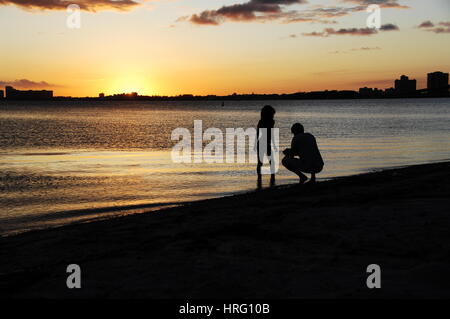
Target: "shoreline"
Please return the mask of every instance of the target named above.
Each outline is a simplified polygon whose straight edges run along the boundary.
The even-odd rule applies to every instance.
[[[66,218],[77,216],[81,218],[80,219],[62,224],[57,224],[53,226],[48,225],[44,226],[35,226],[29,229],[11,230],[0,233],[0,239],[19,235],[31,232],[42,231],[56,229],[67,226],[75,226],[79,224],[93,223],[127,216],[143,214],[153,212],[160,212],[168,209],[205,202],[212,200],[219,200],[254,193],[263,190],[272,190],[280,188],[293,187],[297,185],[296,182],[272,186],[263,186],[261,190],[255,189],[246,189],[238,190],[230,194],[195,200],[175,202],[160,202],[144,204],[134,204],[118,206],[112,206],[93,208],[67,210],[40,215],[39,217],[45,220],[62,218],[66,215]],[[322,178],[318,177],[318,183],[327,182],[344,178],[349,178],[367,174],[378,173],[387,170],[395,170],[415,166],[450,162],[450,159],[431,161],[421,163],[407,164],[366,169],[368,170],[350,175]],[[28,216],[15,218],[16,221],[22,219],[26,220]],[[105,214],[93,217],[89,217],[90,214]]]
[[[54,101],[58,102],[63,101],[86,101],[112,102],[116,101],[127,102],[196,102],[200,101],[213,102],[219,102],[223,101],[229,102],[252,101],[316,101],[314,100],[322,101],[331,100],[329,101],[350,100],[388,100],[411,99],[448,99],[450,96],[395,96],[373,97],[338,97],[328,98],[324,97],[320,98],[312,98],[272,97],[262,98],[240,98],[220,97],[214,98],[202,97],[189,99],[173,97],[166,98],[162,97],[158,98],[146,97],[131,98],[127,97],[123,98],[110,98],[88,97],[54,97],[51,99],[8,99],[6,98],[0,99],[0,102],[45,102]]]
[[[450,275],[445,271],[450,265],[450,218],[448,214],[450,186],[446,182],[450,177],[450,161],[395,168],[328,180],[312,186],[287,185],[219,198],[196,201],[180,206],[159,210],[157,214],[143,213],[28,232],[0,238],[2,264],[0,268],[0,295],[4,297],[32,297],[169,298],[234,297],[257,298],[376,297],[450,297]],[[71,263],[79,263],[85,275],[83,289],[70,290],[65,287],[65,267]],[[383,288],[375,292],[365,288],[366,266],[378,262],[383,270]]]

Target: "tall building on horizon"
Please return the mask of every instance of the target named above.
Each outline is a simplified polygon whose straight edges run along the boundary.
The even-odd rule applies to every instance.
[[[3,99],[4,97],[4,91],[2,90],[0,90],[0,99]]]
[[[404,96],[408,96],[415,95],[416,93],[417,81],[414,79],[409,79],[407,75],[402,75],[399,80],[395,80],[395,90],[397,95]]]
[[[448,95],[449,93],[449,75],[450,74],[437,71],[438,72],[428,73],[427,84],[427,88],[430,95]]]

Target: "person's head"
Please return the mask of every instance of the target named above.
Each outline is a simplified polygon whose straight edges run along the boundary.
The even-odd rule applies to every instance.
[[[295,135],[304,133],[304,129],[303,125],[299,123],[296,123],[292,125],[291,130],[292,134],[294,134]]]
[[[262,108],[261,113],[261,119],[266,120],[271,120],[273,119],[276,112],[274,108],[273,107],[269,105],[266,105]]]

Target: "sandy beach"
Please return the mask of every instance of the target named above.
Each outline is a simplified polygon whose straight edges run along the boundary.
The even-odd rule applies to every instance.
[[[207,200],[169,209],[100,221],[26,233],[0,239],[0,296],[10,298],[81,298],[86,297],[109,298],[368,298],[391,298],[450,297],[450,195],[450,162],[398,168],[322,182],[312,186],[283,186],[220,199]],[[74,263],[80,265],[82,272],[82,289],[68,289],[66,285],[66,266]],[[381,267],[382,288],[370,290],[366,285],[366,266],[377,263]]]

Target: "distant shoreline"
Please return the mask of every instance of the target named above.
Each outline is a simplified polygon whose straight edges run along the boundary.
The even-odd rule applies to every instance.
[[[450,231],[449,198],[450,161],[385,170],[321,182],[313,187],[289,185],[224,198],[204,200],[154,213],[145,213],[27,233],[1,238],[0,295],[4,297],[21,298],[37,297],[66,298],[94,297],[103,298],[306,298],[353,297],[370,298],[391,297],[410,298],[450,296]],[[82,290],[69,290],[64,285],[66,278],[65,267],[73,262],[79,264],[85,276]],[[383,275],[383,289],[372,291],[365,286],[366,266],[373,263],[380,264]]]
[[[50,99],[0,99],[0,102],[13,102],[21,101],[28,102],[65,101],[97,101],[101,102],[116,101],[135,101],[139,102],[144,101],[217,101],[221,102],[230,101],[281,101],[286,100],[297,101],[326,100],[388,100],[411,99],[443,99],[450,98],[450,96],[412,96],[410,97],[375,97],[371,98],[363,97],[322,98],[310,98],[274,97],[237,98],[225,97],[208,98],[210,97],[187,98],[181,97],[162,97],[154,98],[150,97],[128,98],[108,98],[86,97],[57,97]]]

